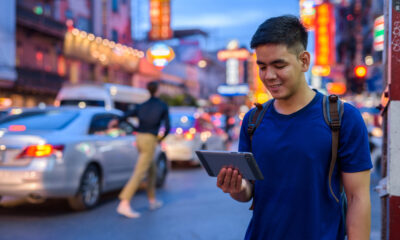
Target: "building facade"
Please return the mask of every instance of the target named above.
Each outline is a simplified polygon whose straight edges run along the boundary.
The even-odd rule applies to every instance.
[[[15,70],[16,74],[13,79],[4,82],[9,84],[0,84],[1,91],[0,100],[5,99],[15,107],[32,107],[40,103],[51,104],[62,85],[67,82],[78,84],[82,82],[110,82],[128,85],[133,85],[133,74],[139,74],[139,62],[143,59],[144,53],[131,47],[133,43],[131,35],[131,9],[129,0],[19,0],[11,2],[10,8],[15,9],[15,21],[12,17],[2,19],[2,23],[15,27],[15,38],[6,38],[15,45],[8,48],[16,54],[8,54],[8,60],[15,63],[10,69]],[[159,74],[157,69],[152,68],[145,74],[152,75]]]

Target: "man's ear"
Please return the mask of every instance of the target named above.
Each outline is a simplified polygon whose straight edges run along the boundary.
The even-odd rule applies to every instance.
[[[301,63],[301,68],[303,72],[307,72],[309,68],[311,59],[311,56],[309,52],[307,51],[303,51],[301,54],[300,52],[299,59]]]

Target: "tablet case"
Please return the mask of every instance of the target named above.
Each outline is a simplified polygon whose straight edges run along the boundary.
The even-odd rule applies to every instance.
[[[231,167],[239,170],[243,177],[248,180],[263,180],[263,176],[254,158],[252,153],[248,152],[241,152],[219,151],[212,151],[200,150],[195,152],[200,160],[203,166],[206,170],[209,176],[213,176],[216,177],[220,171],[221,167]]]

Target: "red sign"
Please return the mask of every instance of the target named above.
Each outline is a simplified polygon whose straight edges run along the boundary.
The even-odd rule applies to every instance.
[[[331,4],[327,3],[324,3],[316,7],[316,11],[315,40],[315,53],[316,57],[315,64],[318,65],[331,65],[335,63],[334,54],[334,40],[335,26],[335,22],[333,14],[333,8]]]
[[[172,30],[170,24],[170,0],[150,0],[150,16],[151,28],[149,32],[149,38],[152,40],[163,40],[172,38]]]

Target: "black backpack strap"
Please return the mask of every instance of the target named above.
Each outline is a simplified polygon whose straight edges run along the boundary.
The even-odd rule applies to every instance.
[[[265,113],[269,107],[272,102],[272,99],[263,104],[255,103],[256,108],[252,110],[249,117],[249,121],[247,131],[248,134],[250,139],[250,149],[251,147],[252,137],[257,127],[258,127],[262,120]],[[249,210],[253,210],[254,208],[254,198],[251,205],[251,206]],[[254,195],[254,187],[255,181],[250,181],[253,185],[253,191],[252,195]]]
[[[338,96],[334,95],[324,96],[323,103],[323,108],[324,118],[326,122],[331,129],[332,135],[332,150],[330,166],[329,171],[329,188],[332,195],[337,202],[339,202],[338,197],[334,194],[331,183],[332,181],[332,176],[333,172],[336,162],[339,143],[339,136],[340,132],[341,120],[343,113],[343,102],[339,100]],[[340,187],[342,190],[342,181]]]
[[[252,138],[252,137],[257,127],[258,127],[262,120],[265,113],[269,106],[272,102],[272,100],[269,100],[263,104],[255,103],[256,108],[254,108],[251,112],[249,117],[249,121],[247,129],[247,132],[251,142]]]

